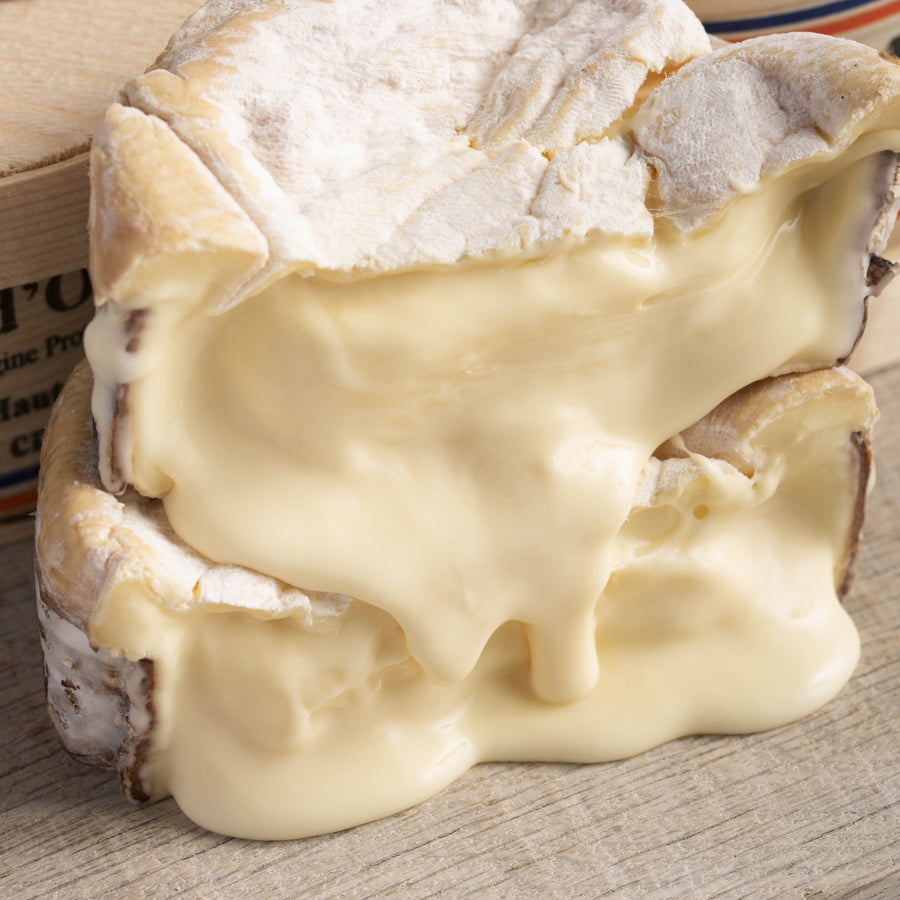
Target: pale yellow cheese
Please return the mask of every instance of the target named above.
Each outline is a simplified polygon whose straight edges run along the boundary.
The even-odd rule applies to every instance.
[[[480,760],[603,761],[627,756],[683,734],[769,729],[809,713],[830,699],[850,677],[859,655],[857,634],[834,593],[841,578],[858,497],[860,470],[848,443],[849,431],[869,428],[873,411],[870,391],[860,379],[838,372],[793,377],[760,389],[743,402],[751,409],[760,393],[765,404],[757,426],[723,441],[736,463],[698,454],[650,461],[641,473],[629,518],[609,546],[611,577],[593,612],[590,633],[598,655],[597,684],[587,697],[567,704],[544,703],[528,684],[529,649],[525,627],[510,622],[495,632],[468,678],[451,685],[437,685],[409,655],[401,630],[387,614],[367,604],[322,598],[256,610],[245,608],[266,594],[266,584],[227,566],[199,573],[192,600],[171,587],[181,567],[189,590],[193,556],[173,545],[150,502],[130,495],[110,538],[126,542],[104,578],[88,633],[101,654],[153,659],[153,744],[140,773],[144,790],[156,797],[172,793],[190,817],[212,830],[255,838],[290,838],[348,827],[424,800]],[[96,553],[104,546],[85,529],[92,514],[102,520],[108,497],[99,488],[79,487],[68,470],[69,489],[98,495],[81,501],[74,531]],[[58,617],[44,610],[45,630],[59,634]],[[84,459],[83,446],[67,450],[74,460]],[[219,579],[224,590],[218,597],[209,576]],[[707,439],[722,440],[713,423]]]
[[[799,392],[755,429],[709,412],[748,385],[778,373],[828,368],[849,353],[863,325],[869,257],[882,249],[893,210],[900,86],[896,67],[874,53],[812,35],[773,38],[711,53],[699,23],[676,1],[494,3],[404,5],[276,3],[231,2],[204,9],[176,37],[153,70],[127,87],[99,130],[93,157],[92,264],[100,309],[86,335],[102,481],[111,492],[133,485],[121,506],[102,490],[86,502],[120,517],[108,533],[116,553],[84,553],[101,576],[86,630],[102,657],[153,661],[152,724],[140,780],[153,797],[171,792],[191,817],[214,830],[254,837],[293,837],[347,826],[421,801],[480,759],[606,760],[630,754],[684,733],[769,728],[811,712],[841,688],[857,661],[857,635],[839,605],[866,470],[850,438],[873,424],[871,394],[850,376],[826,374],[821,394],[792,379],[755,390]],[[698,419],[714,432],[711,452],[693,447]]]
[[[180,536],[210,559],[242,565],[307,589],[346,594],[383,609],[400,623],[413,656],[437,682],[457,682],[470,672],[492,634],[508,620],[526,625],[535,691],[546,700],[568,702],[594,690],[599,666],[593,640],[594,609],[610,575],[611,544],[631,509],[637,478],[655,448],[746,384],[780,370],[829,364],[851,348],[863,311],[845,298],[861,290],[855,216],[823,215],[868,190],[881,163],[877,150],[900,141],[900,135],[885,131],[829,164],[805,167],[734,202],[721,222],[688,236],[660,226],[654,240],[601,238],[567,243],[532,259],[511,258],[341,282],[320,276],[284,278],[225,313],[212,315],[187,303],[157,308],[141,336],[151,376],[135,378],[107,349],[117,345],[109,306],[87,332],[87,351],[99,382],[130,384],[133,483],[146,495],[163,497],[168,518]]]

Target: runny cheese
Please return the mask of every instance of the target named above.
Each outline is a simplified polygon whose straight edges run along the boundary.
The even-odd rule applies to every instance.
[[[92,148],[92,274],[99,310],[87,333],[96,441],[85,409],[67,471],[49,438],[40,515],[38,563],[52,671],[84,656],[122,685],[131,704],[109,754],[70,717],[62,730],[92,758],[110,759],[151,798],[172,793],[191,818],[212,829],[249,837],[293,837],[346,827],[420,802],[479,760],[601,761],[628,755],[685,733],[758,730],[790,721],[824,704],[847,680],[859,654],[856,633],[837,601],[852,557],[869,465],[864,443],[876,415],[869,388],[832,364],[848,355],[864,323],[866,294],[889,266],[878,259],[895,209],[900,69],[870,49],[813,35],[776,36],[713,51],[697,19],[677,0],[431,3],[239,1],[205,7],[177,34],[151,71],[128,85],[108,111]]]
[[[653,241],[604,238],[560,245],[546,255],[344,281],[296,275],[276,282],[227,312],[212,315],[187,303],[156,308],[139,339],[148,349],[127,362],[152,373],[134,380],[104,348],[116,345],[116,319],[102,314],[88,330],[87,351],[100,384],[130,382],[132,483],[147,496],[163,496],[168,519],[182,539],[213,560],[246,566],[305,589],[348,595],[386,611],[400,624],[413,657],[437,683],[455,683],[470,674],[491,636],[506,622],[522,622],[529,645],[533,688],[544,700],[568,703],[594,690],[600,668],[594,638],[596,607],[612,572],[612,546],[629,513],[640,473],[656,447],[746,384],[780,370],[829,364],[847,353],[861,327],[862,306],[845,302],[866,292],[858,260],[859,218],[832,213],[870,190],[885,162],[877,151],[899,137],[884,133],[830,164],[797,172],[735,202],[723,220],[687,238],[673,228],[659,227]]]
[[[173,794],[190,818],[216,831],[257,838],[284,838],[335,830],[393,812],[427,798],[479,760],[603,761],[634,754],[676,736],[699,732],[742,732],[781,725],[819,708],[843,686],[858,661],[858,637],[835,595],[853,526],[859,476],[848,437],[871,421],[871,397],[862,381],[774,416],[762,435],[742,436],[732,424],[711,433],[741,459],[703,455],[675,436],[744,386],[777,371],[824,366],[847,352],[862,324],[846,296],[865,292],[858,256],[860,216],[822,216],[851,203],[882,176],[893,133],[878,135],[811,174],[806,166],[733,202],[726,217],[689,237],[660,223],[653,240],[593,239],[558,245],[550,253],[358,279],[289,276],[223,313],[181,303],[154,308],[134,353],[116,352],[123,323],[108,305],[87,330],[87,348],[98,384],[129,384],[131,477],[142,494],[163,496],[164,518],[191,548],[223,564],[215,577],[186,575],[182,594],[148,580],[145,564],[110,574],[90,623],[90,642],[115,656],[153,660],[153,746],[140,775],[151,796]],[[249,569],[321,595],[316,603],[261,603]],[[155,502],[135,497],[125,501],[125,526],[150,543],[146,526],[129,525],[129,508]]]
[[[853,521],[859,471],[848,446],[848,430],[867,427],[872,415],[871,392],[860,379],[841,372],[798,376],[774,383],[760,432],[724,443],[734,461],[697,453],[650,460],[640,475],[630,515],[607,549],[611,578],[594,606],[591,636],[597,651],[596,686],[586,697],[569,703],[545,703],[528,684],[529,642],[526,626],[511,621],[494,632],[468,678],[443,686],[424,675],[395,620],[372,605],[331,596],[282,597],[279,609],[248,608],[272,591],[250,573],[227,566],[203,570],[184,547],[172,546],[156,503],[128,494],[115,535],[135,552],[141,545],[155,554],[152,567],[140,553],[110,569],[88,633],[109,669],[113,655],[153,660],[152,747],[140,772],[144,790],[154,798],[172,793],[190,818],[213,830],[251,838],[278,839],[332,831],[388,814],[426,799],[480,760],[528,760],[595,762],[625,757],[684,734],[753,731],[782,725],[811,712],[829,700],[850,677],[858,657],[858,634],[834,594]],[[803,381],[820,376],[826,387],[810,394]],[[709,430],[714,445],[724,434],[716,423]],[[146,714],[138,708],[129,727],[138,727]],[[62,658],[76,657],[77,648],[63,647]],[[674,443],[691,448],[690,432]],[[84,461],[84,448],[77,446],[71,456]],[[183,568],[183,585],[171,586]]]

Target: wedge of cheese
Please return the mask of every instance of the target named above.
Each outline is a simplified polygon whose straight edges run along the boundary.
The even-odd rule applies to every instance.
[[[479,758],[607,759],[692,730],[745,730],[786,721],[823,703],[851,673],[857,644],[836,600],[858,528],[864,455],[850,435],[866,433],[875,414],[864,385],[827,369],[850,354],[865,320],[867,298],[894,270],[880,255],[896,215],[896,149],[900,147],[900,68],[871,49],[814,35],[777,36],[713,51],[698,21],[680,2],[211,2],[177,33],[153,69],[126,87],[99,130],[92,159],[92,273],[99,309],[86,335],[103,491],[72,470],[45,478],[38,543],[50,624],[126,662],[122,679],[153,677],[140,744],[122,767],[147,796],[171,791],[196,819],[226,832],[279,837],[342,826],[415,802]],[[159,555],[129,555],[135,535],[96,521],[105,556],[71,523],[94,520],[78,503],[48,517],[75,479],[88,507],[133,522],[133,508],[152,520],[138,529]],[[320,783],[325,813],[249,813],[262,782],[294,784],[292,798]],[[777,690],[739,691],[733,704],[703,686],[727,659],[736,662],[727,686],[760,679],[777,645],[786,662]],[[453,724],[478,704],[509,726],[502,742]],[[693,676],[679,682],[668,636],[684,618]],[[380,741],[378,778],[395,786],[369,794],[357,747]],[[180,744],[234,787],[218,799],[196,767],[182,769]],[[263,703],[267,680],[299,690],[300,706]],[[64,600],[84,565],[101,567],[79,600]],[[354,637],[314,640],[296,635],[297,621]],[[435,710],[425,724],[396,725],[424,703]],[[353,786],[346,807],[328,794],[337,779]],[[709,542],[694,554],[680,540],[698,528]],[[711,449],[693,452],[688,435],[715,434]],[[224,731],[235,755],[209,760]],[[561,721],[566,741],[533,737]],[[823,369],[808,382],[766,378]],[[779,435],[757,456],[752,444],[762,433]],[[251,698],[249,718],[224,696]],[[269,735],[265,747],[246,746],[246,734]]]

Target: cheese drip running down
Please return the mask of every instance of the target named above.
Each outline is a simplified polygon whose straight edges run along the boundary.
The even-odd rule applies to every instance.
[[[130,363],[155,373],[130,384],[133,483],[148,496],[163,496],[168,519],[180,537],[211,559],[247,566],[305,589],[345,594],[385,610],[400,624],[413,657],[438,683],[458,682],[471,672],[491,635],[507,621],[523,622],[528,636],[534,689],[545,701],[568,702],[594,690],[599,670],[594,638],[595,608],[610,576],[612,544],[628,515],[639,474],[656,447],[743,386],[778,370],[827,364],[846,353],[860,329],[861,306],[847,305],[845,297],[864,293],[858,261],[860,237],[875,225],[839,213],[890,173],[891,160],[878,152],[900,138],[888,133],[867,139],[829,165],[805,166],[731,205],[727,218],[690,237],[660,225],[653,241],[604,237],[559,245],[552,253],[340,282],[323,277],[286,277],[228,311],[214,315],[185,303],[156,310],[139,338],[148,349]],[[118,324],[106,308],[88,330],[87,351],[98,379],[126,381],[105,350],[116,345]]]

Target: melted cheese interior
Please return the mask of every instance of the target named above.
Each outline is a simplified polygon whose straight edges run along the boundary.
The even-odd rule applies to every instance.
[[[689,238],[660,222],[653,242],[601,236],[531,259],[503,259],[438,271],[414,271],[357,281],[289,275],[227,312],[213,317],[185,302],[155,307],[141,339],[149,375],[133,380],[104,357],[102,320],[91,326],[87,351],[99,381],[130,381],[133,483],[144,495],[163,496],[169,520],[183,540],[213,560],[243,565],[303,588],[349,595],[386,611],[401,625],[412,655],[437,682],[454,683],[471,672],[491,635],[507,621],[523,622],[528,637],[534,688],[542,698],[563,703],[589,694],[598,680],[598,661],[593,639],[594,609],[611,573],[611,543],[627,517],[639,473],[657,445],[698,419],[732,392],[779,369],[829,364],[847,353],[861,326],[863,294],[860,246],[872,223],[823,213],[871,191],[878,155],[824,166],[802,166],[776,184],[739,200],[717,225]]]
[[[92,623],[92,641],[157,664],[158,730],[149,776],[196,820],[218,831],[256,837],[289,837],[344,827],[421,801],[479,759],[603,760],[628,755],[683,733],[764,729],[804,715],[830,698],[849,677],[858,653],[856,633],[835,599],[834,572],[850,526],[840,499],[821,509],[821,468],[807,465],[808,441],[753,478],[725,465],[698,466],[688,488],[638,514],[633,505],[655,449],[743,386],[779,370],[829,364],[849,351],[861,326],[864,275],[858,262],[876,212],[836,216],[872,190],[885,135],[827,164],[804,165],[732,203],[725,217],[689,237],[659,221],[653,241],[603,236],[561,246],[536,258],[500,258],[444,270],[417,270],[361,280],[291,274],[218,316],[174,290],[172,303],[153,306],[136,353],[120,353],[121,313],[106,306],[89,330],[87,350],[104,399],[111,384],[129,383],[132,481],[143,494],[162,497],[175,532],[209,559],[246,566],[302,588],[359,599],[328,639],[295,617],[166,610],[139,581],[120,584],[105,598]],[[827,465],[847,465],[846,427],[824,442]],[[834,498],[850,496],[849,475],[833,479]]]
[[[835,570],[852,524],[857,473],[848,444],[848,430],[858,426],[866,404],[826,399],[825,410],[799,408],[772,427],[753,453],[757,465],[752,475],[718,459],[699,456],[650,462],[641,476],[635,507],[610,549],[611,577],[597,605],[591,636],[598,659],[596,688],[582,700],[551,705],[536,698],[528,682],[529,640],[525,626],[509,622],[492,636],[468,678],[451,685],[437,685],[409,655],[401,628],[386,613],[356,602],[336,616],[311,615],[307,609],[271,616],[232,607],[199,604],[190,610],[168,610],[141,572],[114,579],[92,619],[91,641],[130,658],[153,658],[155,736],[141,779],[156,797],[172,793],[190,818],[215,831],[258,839],[282,839],[332,831],[383,816],[428,798],[480,760],[606,761],[631,755],[683,734],[754,731],[778,726],[810,713],[831,698],[850,677],[859,655],[856,631],[834,594]]]

